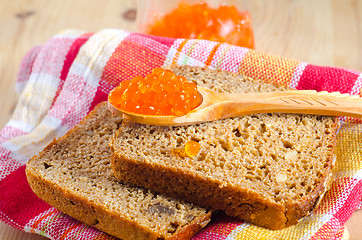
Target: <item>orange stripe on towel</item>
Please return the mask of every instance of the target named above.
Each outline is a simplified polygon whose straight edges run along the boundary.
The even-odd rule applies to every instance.
[[[180,53],[181,52],[183,48],[186,44],[188,41],[188,39],[185,39],[179,46],[176,53],[174,58],[172,62],[172,64],[176,64],[179,57]]]
[[[213,47],[212,51],[211,51],[209,56],[205,63],[206,66],[210,66],[211,63],[217,51],[221,44],[222,43],[219,43]]]
[[[61,240],[65,239],[68,234],[74,229],[82,225],[82,223],[77,223],[75,224],[66,230],[59,239]]]
[[[287,59],[269,54],[251,50],[247,52],[242,60],[239,70],[239,74],[253,78],[258,79],[280,85],[289,85],[291,81],[296,68],[300,62],[292,59]]]
[[[31,230],[32,233],[35,233],[34,229],[36,229],[41,222],[42,221],[49,216],[57,212],[58,210],[55,209],[46,214],[42,216],[34,222],[31,226],[32,229]]]

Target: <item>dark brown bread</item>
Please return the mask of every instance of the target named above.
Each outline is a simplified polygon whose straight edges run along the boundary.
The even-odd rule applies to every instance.
[[[123,124],[110,141],[110,146],[115,153],[112,162],[116,177],[123,182],[128,182],[176,197],[184,198],[201,206],[224,210],[228,214],[271,229],[281,229],[296,223],[311,210],[318,197],[325,190],[333,163],[333,151],[338,124],[335,118],[322,116],[293,114],[256,114],[189,126],[173,127],[163,127],[143,125],[130,122]],[[205,68],[184,66],[172,66],[177,75],[182,75],[201,86],[206,87],[218,92],[241,92],[282,91],[286,88],[239,76],[231,73],[214,71]],[[186,156],[184,148],[188,140],[198,141],[202,148],[195,157]]]
[[[108,145],[108,141],[113,133],[122,122],[122,118],[111,116],[105,102],[100,104],[77,126],[70,131],[63,137],[53,142],[27,163],[26,172],[29,184],[35,193],[46,202],[73,217],[87,224],[119,238],[124,239],[189,239],[210,221],[211,212],[197,206],[169,198],[142,188],[133,187],[117,182],[112,174],[110,162],[111,152]]]

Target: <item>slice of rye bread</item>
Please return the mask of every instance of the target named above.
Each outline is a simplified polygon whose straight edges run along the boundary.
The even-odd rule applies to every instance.
[[[45,149],[27,163],[26,172],[29,184],[35,193],[43,200],[61,211],[86,224],[99,229],[109,234],[122,239],[189,239],[210,221],[211,212],[203,208],[154,193],[143,188],[133,187],[117,182],[112,173],[110,161],[111,153],[108,143],[111,136],[121,123],[123,119],[111,115],[107,108],[106,102],[100,104],[78,125],[71,130],[64,136],[48,145]]]
[[[112,164],[116,177],[121,181],[145,187],[174,197],[178,197],[202,206],[225,211],[229,215],[238,217],[260,226],[272,229],[281,229],[295,224],[312,209],[318,198],[328,186],[334,159],[333,151],[339,122],[336,117],[296,114],[255,114],[188,126],[166,127],[143,125],[125,121],[109,142],[114,153]],[[181,66],[170,66],[177,75],[181,75],[203,87],[219,92],[233,93],[240,92],[282,91],[286,88],[229,73],[199,67]],[[191,140],[197,141],[202,146],[196,156],[190,157],[185,154],[185,143]]]

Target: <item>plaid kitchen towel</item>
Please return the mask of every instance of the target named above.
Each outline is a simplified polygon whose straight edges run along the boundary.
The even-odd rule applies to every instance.
[[[62,136],[88,114],[96,104],[107,99],[108,92],[121,81],[140,75],[146,75],[155,67],[176,64],[195,65],[234,72],[243,75],[289,86],[296,89],[314,89],[320,91],[337,91],[361,96],[362,82],[362,74],[351,70],[324,66],[316,66],[308,63],[276,56],[240,47],[204,40],[175,39],[138,34],[120,30],[106,29],[96,33],[69,30],[56,35],[43,45],[35,47],[23,58],[15,88],[20,95],[19,101],[12,117],[0,133],[0,220],[18,229],[43,235],[52,239],[111,239],[113,238],[95,229],[82,224],[45,203],[34,194],[27,183],[25,173],[25,163],[55,138]],[[333,174],[333,184],[318,207],[310,216],[304,218],[296,225],[282,230],[272,231],[224,216],[219,216],[197,235],[193,239],[348,239],[348,233],[343,225],[355,210],[361,207],[362,187],[362,119],[340,118],[343,124],[339,131],[336,149],[337,159]]]

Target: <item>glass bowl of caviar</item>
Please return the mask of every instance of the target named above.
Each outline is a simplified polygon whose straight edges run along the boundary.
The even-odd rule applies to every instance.
[[[248,10],[244,1],[223,1],[219,0],[209,1],[185,0],[178,1],[176,0],[167,1],[159,0],[138,0],[137,25],[138,31],[143,33],[165,37],[191,39],[203,39],[250,48],[254,48],[254,38],[251,15]]]

